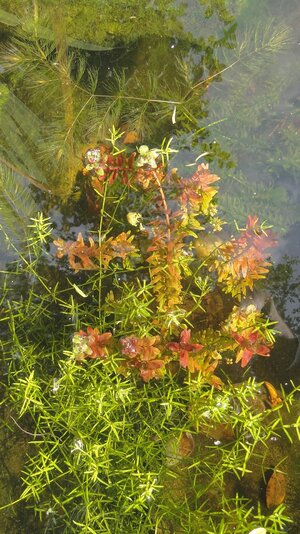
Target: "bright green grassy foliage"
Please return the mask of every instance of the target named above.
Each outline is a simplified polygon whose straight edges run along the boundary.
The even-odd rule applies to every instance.
[[[31,235],[26,254],[21,254],[13,272],[7,274],[1,301],[1,321],[7,333],[2,342],[3,368],[7,376],[5,404],[13,415],[13,421],[30,436],[29,454],[22,473],[23,491],[18,500],[24,501],[35,510],[47,532],[122,533],[228,533],[235,529],[242,534],[247,534],[253,527],[264,526],[273,534],[285,529],[289,522],[283,504],[268,514],[237,494],[238,482],[253,469],[263,472],[270,467],[265,452],[272,437],[286,436],[287,441],[297,440],[298,422],[286,423],[285,415],[292,405],[294,393],[286,397],[283,405],[271,410],[258,408],[259,387],[252,379],[237,387],[229,384],[219,392],[190,375],[166,373],[163,378],[145,384],[133,374],[124,376],[118,372],[121,359],[117,351],[104,360],[84,360],[79,363],[73,357],[72,335],[83,325],[101,323],[103,328],[112,327],[122,335],[135,331],[139,336],[151,318],[151,284],[140,284],[140,289],[134,292],[132,286],[124,284],[120,315],[111,320],[98,300],[106,276],[100,269],[84,284],[70,282],[66,288],[50,282],[50,272],[45,261],[45,246],[51,234],[50,221],[40,215],[31,222]],[[217,441],[210,432],[220,422],[234,430],[230,441]],[[194,444],[193,455],[184,455],[180,447],[182,436],[189,436]],[[228,495],[228,479],[234,480],[234,491]],[[19,297],[12,287],[12,280],[18,288]],[[139,331],[138,312],[143,317]],[[94,296],[89,302],[91,288]]]
[[[194,381],[180,385],[170,376],[151,384],[142,384],[133,378],[127,379],[116,373],[117,358],[104,363],[97,360],[80,366],[63,351],[63,335],[60,342],[51,338],[48,349],[14,338],[14,344],[19,350],[18,360],[10,364],[10,379],[9,402],[21,418],[19,424],[31,429],[31,453],[26,463],[22,477],[25,488],[20,498],[32,504],[43,522],[49,524],[54,531],[67,532],[151,533],[158,524],[182,525],[176,532],[199,532],[199,526],[208,532],[228,532],[236,525],[241,533],[247,533],[250,525],[270,525],[270,532],[278,532],[277,528],[286,523],[283,505],[271,517],[265,517],[259,510],[249,509],[245,499],[226,499],[222,493],[226,485],[226,476],[233,473],[238,478],[243,476],[258,444],[267,444],[270,437],[278,434],[283,424],[273,415],[273,423],[268,425],[270,410],[254,414],[250,403],[259,387],[250,381],[240,388],[229,387],[217,394]],[[191,459],[181,458],[177,445],[183,432],[188,431],[195,435],[208,420],[212,423],[221,421],[235,427],[236,439],[230,443],[217,447],[207,438],[197,445],[197,454]],[[205,503],[207,496],[218,495],[220,502],[212,509]],[[177,481],[184,481],[183,487],[176,488]]]

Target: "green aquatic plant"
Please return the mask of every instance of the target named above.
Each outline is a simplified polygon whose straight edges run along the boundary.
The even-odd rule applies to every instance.
[[[224,196],[217,193],[215,173],[199,162],[184,171],[165,168],[171,153],[168,143],[155,149],[158,132],[170,130],[181,136],[177,146],[194,147],[210,161],[228,162],[228,155],[213,137],[221,138],[223,116],[237,145],[236,155],[243,156],[250,129],[255,139],[269,99],[283,86],[269,86],[255,106],[255,83],[248,90],[249,79],[265,79],[266,57],[270,60],[287,45],[287,33],[276,26],[267,32],[241,33],[234,52],[235,27],[225,2],[200,1],[215,29],[217,17],[224,20],[225,32],[211,32],[208,18],[200,17],[205,38],[190,38],[175,19],[175,12],[157,2],[157,9],[145,10],[142,3],[102,3],[102,25],[96,22],[94,1],[79,7],[89,18],[79,19],[77,2],[63,1],[60,25],[48,20],[50,2],[17,3],[12,16],[12,2],[1,1],[0,21],[5,25],[0,111],[3,121],[1,141],[3,196],[8,224],[3,226],[5,241],[20,258],[4,272],[0,311],[3,426],[30,440],[21,474],[22,488],[17,487],[4,504],[32,508],[38,519],[38,529],[48,532],[175,533],[249,533],[261,527],[271,533],[288,532],[297,506],[294,466],[288,459],[297,456],[299,437],[297,387],[289,395],[277,391],[277,406],[263,385],[244,377],[255,358],[266,362],[274,339],[271,322],[256,309],[243,306],[243,298],[269,270],[268,247],[276,240],[269,228],[259,222],[255,214],[265,213],[266,195],[258,183],[253,189],[245,175],[230,174]],[[54,229],[45,215],[35,215],[35,204],[22,201],[33,196],[23,184],[28,180],[41,188],[51,188],[67,199],[81,167],[82,151],[85,159],[76,180],[83,192],[81,202],[99,218],[91,233],[74,236]],[[270,510],[259,490],[267,486],[268,471],[284,473],[289,483],[284,505],[278,500]],[[214,100],[212,116],[207,117],[206,92],[212,81],[225,78],[228,98]],[[227,237],[216,209],[220,202],[244,228]],[[129,70],[106,49],[130,44],[136,44]],[[16,245],[13,231],[31,216],[27,246]],[[277,199],[278,226],[285,227],[281,204],[287,199],[281,184],[268,193]],[[128,150],[120,142],[128,131],[134,144],[141,138],[150,140],[151,145]],[[225,76],[236,67],[241,74],[241,90]],[[283,133],[293,141],[292,160],[297,161],[296,127]],[[253,96],[252,114],[243,106],[244,88]],[[257,148],[278,157],[266,140]],[[253,190],[258,198],[251,201],[251,217],[245,220]],[[105,74],[111,57],[118,67]],[[233,385],[228,377],[236,373],[241,384]],[[222,46],[232,49],[232,56],[219,53]],[[242,9],[245,0],[231,3],[237,11]],[[243,184],[244,200],[236,199]],[[122,7],[122,25],[116,13]],[[197,122],[204,117],[208,128]],[[112,125],[123,125],[118,133]],[[167,40],[161,43],[162,28]],[[24,7],[30,16],[24,20]]]
[[[1,221],[0,226],[3,230],[0,234],[0,245],[3,252],[3,259],[11,259],[16,255],[10,246],[11,239],[20,250],[24,244],[28,235],[28,225],[31,216],[35,215],[37,211],[37,206],[27,180],[16,171],[14,172],[9,166],[0,164],[0,215]]]
[[[42,189],[47,189],[45,176],[36,159],[36,153],[39,149],[43,128],[42,121],[15,95],[10,91],[6,84],[0,84],[1,100],[0,112],[1,120],[1,133],[0,156],[0,162],[2,167],[6,166],[9,169],[24,177],[31,183]]]
[[[286,86],[288,77],[273,80],[272,62],[288,46],[289,38],[287,28],[274,20],[265,29],[256,23],[253,33],[243,22],[244,1],[229,4],[222,2],[202,1],[196,6],[175,7],[172,2],[163,8],[159,2],[145,10],[140,2],[134,2],[124,10],[123,5],[100,5],[89,2],[84,9],[69,1],[61,3],[59,17],[53,18],[52,4],[38,1],[25,3],[22,7],[2,0],[0,19],[5,30],[1,50],[1,77],[3,81],[1,122],[2,128],[0,151],[2,164],[33,182],[37,187],[50,189],[66,200],[72,194],[83,151],[106,138],[114,124],[120,125],[132,143],[145,139],[152,141],[169,131],[175,132],[179,148],[194,147],[198,154],[206,152],[205,159],[227,168],[234,166],[234,161],[242,159],[246,147],[255,146],[255,154],[270,154],[270,163],[278,165],[279,156],[286,166],[295,160],[294,175],[297,161],[297,125],[283,131],[282,136],[289,137],[286,155],[280,156],[277,147],[283,143],[276,140],[270,148],[269,133],[258,136],[258,130],[269,106]],[[297,209],[279,210],[280,218],[274,215],[283,202],[290,203],[290,197],[273,176],[267,204],[260,183],[253,183],[245,172],[232,170],[223,182],[222,208],[228,220],[236,219],[242,226],[249,195],[253,195],[254,212],[261,213],[281,230],[297,219]],[[188,27],[191,20],[196,21],[198,37],[193,37]],[[237,29],[231,13],[239,14],[241,28]],[[103,23],[95,27],[97,12]],[[247,113],[250,97],[252,113]],[[162,24],[165,40],[160,38]],[[245,106],[245,92],[249,95]],[[271,73],[266,78],[266,67]],[[122,19],[121,27],[115,22]],[[281,192],[283,196],[279,203],[278,197]],[[261,6],[263,13],[268,7]],[[270,178],[267,172],[264,181]]]
[[[25,0],[22,6],[16,1],[1,0],[0,22],[14,28],[22,28],[29,36],[35,33],[40,37],[54,40],[55,26],[61,25],[61,18],[65,19],[67,36],[70,46],[91,51],[98,51],[109,49],[112,45],[122,48],[121,42],[128,44],[144,35],[159,36],[163,33],[171,37],[178,32],[184,33],[178,17],[183,10],[183,6],[174,6],[173,1],[168,0],[164,4],[159,0],[155,0],[151,6],[144,0],[140,1],[134,0],[126,6],[114,0],[108,4],[105,0],[96,1],[88,0],[83,7],[71,0],[64,0],[58,5],[55,0],[46,1],[42,0]],[[57,16],[59,11],[60,18]]]
[[[32,219],[27,247],[14,267],[6,273],[1,300],[0,320],[4,331],[1,341],[4,397],[2,404],[7,414],[6,422],[30,439],[28,454],[22,472],[22,491],[12,504],[25,502],[32,507],[46,531],[79,532],[143,533],[158,532],[230,532],[234,528],[245,534],[261,525],[271,532],[287,527],[290,520],[283,504],[275,502],[275,510],[267,511],[259,500],[259,483],[251,496],[246,491],[251,473],[263,479],[268,469],[281,465],[287,476],[291,476],[284,454],[273,448],[273,439],[297,443],[298,421],[288,419],[294,403],[296,390],[280,399],[275,406],[267,391],[252,379],[235,385],[225,378],[235,362],[244,366],[256,355],[267,356],[274,339],[270,321],[252,306],[241,307],[239,299],[268,268],[263,249],[275,243],[273,233],[251,216],[246,227],[228,241],[219,237],[221,222],[217,214],[215,177],[204,164],[183,178],[166,166],[172,150],[168,142],[156,150],[141,146],[136,153],[124,150],[114,129],[110,144],[91,149],[85,154],[82,178],[90,207],[95,206],[100,221],[88,240],[81,235],[74,241],[55,235],[50,220],[40,215]],[[219,315],[210,315],[211,300],[218,297]],[[235,270],[236,284],[231,281],[231,269]],[[54,238],[56,250],[48,248]]]
[[[18,175],[5,166],[0,166],[0,187],[1,209],[1,217],[5,224],[5,227],[10,234],[15,238],[20,237],[24,229],[23,222],[24,220],[29,221],[30,216],[35,214],[37,210],[37,207],[27,183]]]
[[[166,74],[158,77],[155,71],[151,74],[140,65],[140,71],[128,72],[121,66],[107,73],[105,52],[114,47],[106,44],[94,48],[94,53],[99,52],[100,69],[88,64],[87,43],[68,37],[74,32],[89,39],[90,28],[84,28],[77,18],[82,16],[82,9],[70,2],[60,5],[60,17],[54,21],[52,9],[40,2],[31,3],[24,21],[14,14],[2,12],[1,21],[10,29],[2,46],[1,63],[5,71],[4,78],[14,92],[25,101],[29,109],[24,106],[24,117],[20,117],[22,126],[30,113],[39,123],[41,131],[38,136],[33,136],[32,126],[28,124],[24,134],[32,131],[32,140],[39,143],[35,164],[27,165],[27,174],[40,181],[38,170],[46,170],[47,178],[53,189],[59,190],[58,178],[64,175],[64,183],[60,192],[66,196],[71,191],[83,146],[88,142],[96,142],[114,124],[126,123],[128,128],[137,129],[138,136],[144,134],[151,123],[159,122],[172,115],[174,105],[179,98],[178,117],[192,111],[190,97],[183,103],[183,96],[189,91],[193,81],[190,76],[195,64],[191,58],[189,73],[183,73],[179,62],[167,43],[165,47],[166,65],[172,61],[172,90]],[[140,2],[134,2],[131,7],[134,17],[122,9],[122,19],[127,16],[131,26],[135,25],[135,31],[130,30],[130,40],[141,38],[137,29],[141,28],[145,39],[159,31],[158,20],[164,25],[164,34],[177,13],[177,9],[148,9],[143,10]],[[8,124],[8,141],[13,157],[5,157],[9,164],[13,164],[19,150],[28,162],[32,146],[24,150],[24,138],[20,144],[11,121],[4,120],[3,125]],[[104,5],[100,10],[101,18],[112,21],[116,19],[116,7]],[[110,31],[101,24],[100,36],[93,34],[99,42],[115,41]],[[13,102],[7,101],[6,116],[15,114]],[[136,25],[135,20],[142,16],[145,23],[152,22],[151,31],[143,24]],[[127,37],[124,33],[125,23],[123,19],[122,26],[123,47]],[[216,68],[216,58],[210,58],[210,68]],[[83,9],[93,12],[96,7],[93,3]],[[74,22],[76,29],[70,29],[70,20]],[[184,34],[178,23],[176,32]],[[141,42],[138,48],[141,54],[143,46]],[[177,73],[174,85],[174,67]],[[113,74],[112,79],[107,78],[109,73]],[[155,69],[161,68],[159,61]]]
[[[230,71],[223,73],[221,83],[213,85],[210,90],[209,118],[212,124],[222,116],[226,117],[226,121],[218,122],[209,130],[221,143],[223,150],[228,151],[236,165],[227,174],[223,185],[220,208],[226,219],[234,219],[241,225],[244,213],[249,203],[249,197],[258,212],[282,233],[299,220],[296,200],[293,193],[297,183],[297,173],[299,154],[297,96],[293,98],[287,95],[296,93],[297,80],[293,60],[297,53],[295,46],[295,26],[292,20],[291,12],[281,15],[280,19],[274,18],[277,13],[273,2],[246,2],[238,18],[238,28],[236,34],[236,47],[224,51],[225,58],[221,61],[231,64],[242,54],[248,56],[247,62],[239,64]],[[297,17],[298,6],[294,5],[293,17]]]
[[[64,2],[60,7],[59,24],[54,22],[50,4],[37,1],[29,4],[25,22],[17,6],[13,14],[2,11],[2,21],[8,31],[1,48],[1,63],[4,69],[2,76],[12,93],[20,98],[29,109],[21,120],[25,126],[27,114],[32,114],[39,123],[39,136],[32,135],[34,144],[38,141],[38,148],[35,152],[36,161],[31,163],[28,174],[39,182],[41,172],[50,186],[66,198],[71,192],[82,151],[87,143],[93,144],[106,137],[114,124],[125,125],[127,131],[134,132],[137,139],[153,139],[162,131],[173,130],[182,135],[193,132],[193,142],[204,142],[203,148],[220,162],[228,163],[228,154],[215,143],[204,143],[208,133],[205,127],[199,128],[199,119],[207,117],[207,104],[204,99],[208,88],[213,81],[220,81],[224,72],[236,65],[277,50],[276,42],[279,48],[284,35],[279,34],[277,41],[273,34],[258,42],[254,51],[239,50],[236,58],[228,64],[220,60],[218,51],[222,48],[231,49],[235,46],[235,27],[228,12],[218,2],[196,10],[196,22],[203,27],[203,22],[216,10],[225,25],[220,36],[220,28],[212,27],[215,35],[210,33],[206,37],[196,38],[182,29],[183,24],[179,16],[184,9],[179,10],[171,4],[162,11],[159,2],[155,9],[143,10],[140,2],[134,2],[126,12],[122,9],[122,19],[129,17],[130,23],[135,25],[135,31],[130,30],[130,40],[135,39],[136,53],[128,51],[126,56],[132,67],[124,68],[123,63],[117,61],[112,50],[110,55],[115,67],[107,66],[110,60],[106,50],[127,44],[124,19],[120,36],[101,26],[102,37],[94,33],[96,40],[94,54],[100,54],[90,59],[87,53],[90,29],[79,23],[78,18],[83,12],[72,2]],[[20,144],[9,138],[10,151],[22,150],[23,156],[29,158],[33,147],[24,146],[24,135]],[[105,5],[101,11],[101,19],[115,20],[119,8]],[[162,43],[157,21],[158,13],[166,38]],[[84,8],[85,13],[101,8],[92,3]],[[13,115],[12,102],[6,105],[8,116]],[[97,51],[96,46],[103,43],[103,49]],[[14,164],[13,159],[6,157],[7,163]],[[170,38],[167,31],[169,24],[172,28]],[[135,20],[145,21],[137,26]],[[146,26],[151,22],[151,30]],[[16,130],[9,127],[10,132]]]

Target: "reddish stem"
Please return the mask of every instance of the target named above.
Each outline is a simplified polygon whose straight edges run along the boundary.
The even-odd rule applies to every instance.
[[[157,174],[154,170],[153,175],[155,179],[158,186],[164,210],[165,220],[166,218],[167,230],[167,234],[168,240],[170,243],[171,239],[171,227],[167,204],[165,195],[161,185],[161,183]]]

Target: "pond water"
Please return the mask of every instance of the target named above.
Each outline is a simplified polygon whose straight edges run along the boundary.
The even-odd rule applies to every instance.
[[[289,373],[285,371],[296,356],[300,331],[300,74],[300,0],[199,0],[110,2],[58,0],[0,0],[0,223],[4,230],[0,238],[0,268],[4,272],[15,258],[14,246],[22,250],[27,224],[40,211],[52,219],[56,235],[68,240],[95,227],[95,216],[89,210],[79,173],[84,151],[107,138],[113,125],[124,131],[123,139],[132,150],[138,143],[157,148],[165,137],[178,152],[171,157],[170,165],[183,174],[197,161],[208,162],[215,173],[221,177],[218,198],[221,215],[228,224],[226,232],[231,233],[236,226],[244,227],[248,213],[271,225],[278,238],[278,247],[272,251],[273,269],[267,283],[278,313],[295,338],[277,345],[267,378],[277,385],[291,379],[300,383],[300,360]],[[25,447],[21,435],[12,437],[4,432],[0,440],[18,451],[16,464],[21,463]],[[31,517],[25,527],[20,518],[5,516],[6,527],[24,534],[33,529]],[[4,475],[1,493],[5,493],[9,478],[15,482],[19,469],[2,453],[3,464],[9,476]],[[254,371],[259,379],[264,379],[263,361]],[[38,528],[37,532],[46,532],[48,527]]]

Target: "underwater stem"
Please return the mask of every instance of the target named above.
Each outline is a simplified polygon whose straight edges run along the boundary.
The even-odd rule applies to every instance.
[[[153,175],[155,179],[159,189],[160,194],[162,201],[167,227],[167,232],[168,240],[170,243],[171,239],[171,228],[170,221],[167,204],[165,195],[161,185],[161,183],[156,172],[154,171],[153,170]]]

